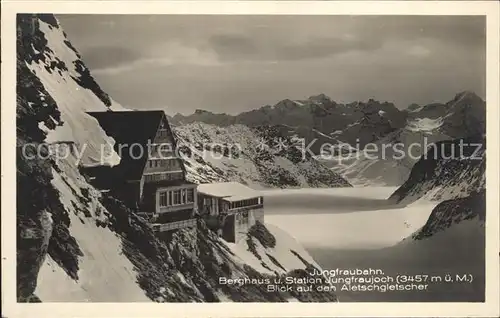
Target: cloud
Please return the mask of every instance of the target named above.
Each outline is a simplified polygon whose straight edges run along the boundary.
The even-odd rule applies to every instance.
[[[195,47],[186,46],[178,42],[168,42],[143,51],[142,54],[129,50],[117,47],[93,47],[90,54],[84,54],[85,59],[94,74],[114,75],[127,72],[133,72],[142,69],[147,69],[175,65],[217,66],[220,63],[216,54],[207,50],[201,50]],[[90,55],[90,59],[86,58]]]
[[[480,16],[326,16],[174,15],[67,15],[59,18],[72,43],[82,54],[83,58],[104,90],[124,105],[133,105],[138,108],[159,107],[170,104],[170,112],[190,112],[199,107],[219,112],[235,113],[275,102],[284,98],[299,99],[322,92],[343,103],[371,98],[392,101],[402,107],[414,102],[422,104],[438,101],[447,101],[459,90],[473,90],[484,97],[485,85],[485,18]]]
[[[339,102],[350,102],[372,98],[394,102],[399,107],[405,107],[414,102],[422,104],[438,101],[445,102],[453,97],[456,92],[467,89],[475,91],[481,95],[484,90],[484,63],[473,54],[469,58],[469,51],[458,51],[449,56],[446,45],[434,48],[432,58],[416,58],[406,53],[412,47],[406,42],[404,45],[386,45],[382,48],[374,51],[352,51],[337,55],[335,58],[327,57],[320,59],[279,61],[278,63],[250,62],[225,63],[209,68],[192,65],[174,65],[143,68],[117,76],[108,76],[97,78],[106,90],[120,102],[124,100],[139,108],[161,107],[161,105],[169,105],[168,112],[172,114],[178,112],[189,113],[198,108],[211,110],[217,112],[237,113],[273,103],[285,98],[300,99],[323,92]]]
[[[214,50],[222,59],[229,60],[237,59],[242,58],[248,58],[253,56],[259,53],[260,49],[257,42],[249,37],[244,35],[230,34],[217,34],[210,37],[207,42],[207,46]]]
[[[352,35],[348,34],[315,37],[313,34],[308,37],[252,37],[248,35],[224,34],[218,34],[211,37],[208,41],[208,46],[216,52],[222,60],[229,61],[241,60],[252,61],[282,61],[321,58],[347,52],[356,50],[367,51],[378,49],[383,45],[383,41],[362,40]]]
[[[426,40],[447,43],[461,49],[480,50],[485,48],[485,18],[480,16],[291,16],[171,15],[62,15],[58,17],[76,47],[80,49],[90,65],[96,67],[114,67],[142,58],[165,58],[149,52],[156,51],[169,46],[181,46],[188,50],[196,50],[222,62],[241,61],[279,61],[322,58],[353,51],[366,51],[377,50],[389,41],[412,42],[412,46],[423,46],[421,42]]]
[[[94,46],[90,47],[84,48],[81,52],[87,66],[93,69],[110,68],[119,66],[124,64],[131,63],[138,60],[142,57],[142,53],[125,47],[117,46]]]
[[[418,45],[417,45],[410,47],[410,49],[408,50],[408,54],[413,56],[420,57],[426,57],[430,55],[431,53],[431,52],[428,48]]]
[[[363,41],[351,35],[343,35],[336,37],[287,38],[283,39],[265,38],[253,38],[249,36],[238,34],[218,34],[210,37],[206,42],[187,43],[177,40],[151,42],[151,45],[135,49],[119,46],[95,46],[87,47],[82,53],[85,61],[94,73],[109,74],[118,74],[122,72],[132,71],[142,67],[160,66],[180,64],[206,66],[215,66],[224,63],[274,63],[297,60],[322,58],[351,51],[367,51],[381,48],[382,42],[368,41]]]

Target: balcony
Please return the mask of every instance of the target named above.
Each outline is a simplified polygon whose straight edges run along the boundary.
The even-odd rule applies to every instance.
[[[194,209],[194,203],[192,202],[190,203],[180,204],[176,205],[164,206],[159,206],[158,209],[157,214],[173,212],[177,211],[190,209]]]
[[[236,214],[240,212],[257,209],[263,208],[263,204],[257,204],[253,205],[247,206],[231,209],[230,209],[226,211],[222,211],[221,214],[228,214],[226,215]]]
[[[153,231],[158,232],[162,232],[179,229],[193,227],[197,226],[196,225],[196,219],[191,219],[179,221],[161,224],[157,223],[153,224],[151,224]]]

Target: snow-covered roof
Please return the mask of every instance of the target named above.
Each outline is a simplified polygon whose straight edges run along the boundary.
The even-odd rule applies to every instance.
[[[255,190],[237,182],[223,182],[219,183],[210,183],[202,184],[198,185],[197,192],[206,195],[221,198],[228,201],[239,201],[258,197],[262,195],[259,191]]]
[[[106,134],[114,139],[115,143],[115,151],[119,152],[121,157],[121,161],[116,167],[115,174],[112,176],[118,180],[124,178],[128,180],[139,180],[144,172],[144,167],[148,159],[148,151],[151,143],[155,138],[159,126],[163,119],[168,127],[168,123],[163,110],[149,110],[147,111],[111,111],[87,112],[87,114],[95,118]],[[133,156],[132,145],[138,144],[143,151],[143,155],[137,156]],[[124,149],[120,148],[125,145]],[[183,163],[181,168],[184,169]]]

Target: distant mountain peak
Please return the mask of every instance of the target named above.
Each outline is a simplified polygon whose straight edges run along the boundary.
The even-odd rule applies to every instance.
[[[331,98],[326,95],[322,93],[319,93],[321,94],[310,96],[308,99],[308,100],[318,102],[322,102],[326,101],[330,102],[331,100]]]
[[[416,111],[422,108],[422,106],[420,106],[420,105],[416,103],[413,103],[409,105],[406,109],[408,111]]]
[[[195,114],[207,114],[212,112],[206,110],[200,109],[196,109],[194,113]]]
[[[460,92],[455,96],[464,97],[476,97],[481,98],[473,91],[465,90]]]
[[[449,102],[449,104],[456,104],[464,102],[471,103],[473,104],[476,103],[480,104],[484,102],[484,100],[474,92],[472,91],[463,91],[458,93],[457,93],[453,99]]]
[[[278,102],[274,105],[275,108],[279,108],[281,107],[287,109],[285,108],[290,108],[295,107],[300,105],[296,102],[289,99],[284,99]]]

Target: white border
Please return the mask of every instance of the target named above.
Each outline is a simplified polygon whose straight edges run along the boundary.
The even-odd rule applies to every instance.
[[[495,1],[339,1],[332,2],[318,1],[238,1],[172,1],[168,2],[150,1],[7,1],[3,1],[1,14],[2,36],[1,74],[2,84],[1,108],[2,150],[2,291],[2,317],[72,317],[76,316],[113,317],[179,317],[329,317],[334,316],[371,317],[398,316],[413,317],[499,317],[499,310],[499,210],[499,37],[499,3]],[[179,303],[156,304],[120,303],[66,303],[16,304],[16,300],[15,199],[15,104],[15,67],[16,63],[15,44],[15,13],[56,13],[185,14],[258,14],[287,15],[444,15],[487,15],[487,167],[487,200],[486,285],[486,303],[340,303],[336,304],[320,303],[307,304],[297,303],[278,304],[258,303],[185,304]]]

